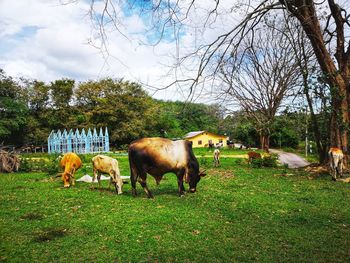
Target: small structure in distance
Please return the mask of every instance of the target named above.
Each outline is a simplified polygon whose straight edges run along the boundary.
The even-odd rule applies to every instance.
[[[65,128],[62,133],[59,129],[56,133],[53,129],[48,138],[48,153],[65,153],[69,152],[82,153],[92,153],[109,152],[109,137],[107,128],[106,126],[104,134],[101,127],[98,134],[95,127],[92,132],[90,128],[88,130],[86,134],[84,127],[81,132],[76,128],[75,132],[71,129],[68,133]]]
[[[227,145],[228,136],[224,135],[220,135],[205,131],[194,131],[196,132],[191,132],[187,133],[184,137],[185,140],[190,141],[192,142],[192,146],[193,148],[206,147],[226,147]]]

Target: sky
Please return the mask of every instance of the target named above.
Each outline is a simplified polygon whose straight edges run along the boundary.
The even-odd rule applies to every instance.
[[[186,87],[176,86],[163,90],[164,87],[175,79],[175,73],[170,66],[176,63],[175,56],[184,50],[189,50],[197,45],[197,41],[209,40],[215,38],[218,32],[215,28],[206,32],[183,30],[177,42],[167,36],[156,46],[144,44],[156,39],[156,35],[148,31],[149,21],[148,17],[143,17],[117,6],[116,7],[121,23],[120,27],[122,34],[118,33],[114,28],[106,26],[108,54],[99,48],[101,43],[98,37],[98,30],[94,26],[88,13],[90,6],[87,0],[73,1],[69,4],[64,4],[58,0],[0,0],[0,67],[10,76],[42,80],[48,82],[63,78],[72,78],[78,81],[95,80],[106,77],[119,78],[142,83],[153,97],[166,100],[188,100],[188,92]],[[95,9],[98,17],[102,9],[100,3],[96,1]],[[196,12],[197,17],[190,23],[202,22],[200,12]],[[205,101],[204,94],[200,92],[195,99]],[[176,73],[185,75],[189,72],[177,71]],[[194,67],[189,64],[187,68],[190,72]],[[217,22],[222,25],[222,20]],[[204,5],[208,1],[202,1]],[[178,46],[182,46],[179,52]]]

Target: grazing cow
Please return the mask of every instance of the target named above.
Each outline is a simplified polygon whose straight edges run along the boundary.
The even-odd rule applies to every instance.
[[[250,152],[246,153],[248,154],[248,163],[251,164],[253,159],[261,159],[261,154],[256,152]]]
[[[64,183],[64,187],[70,187],[70,185],[75,185],[75,181],[74,177],[75,171],[79,169],[82,165],[81,158],[80,160],[79,156],[74,153],[66,153],[60,161],[60,166],[64,169],[63,173],[58,174],[58,176],[62,176],[62,179]]]
[[[122,194],[122,189],[123,183],[120,174],[120,172],[117,160],[107,156],[102,155],[98,155],[92,158],[93,170],[93,177],[92,182],[94,182],[97,174],[97,178],[99,186],[100,187],[101,187],[100,178],[101,178],[101,174],[108,174],[110,175],[110,179],[109,188],[111,183],[113,183],[118,194]]]
[[[195,192],[197,184],[202,176],[206,175],[204,173],[199,171],[199,165],[197,160],[193,153],[191,142],[183,140],[173,141],[162,138],[144,138],[135,141],[130,144],[128,152],[131,175],[130,177],[132,188],[132,193],[135,197],[137,195],[136,188],[136,181],[138,181],[144,189],[149,198],[153,198],[152,194],[146,185],[147,173],[153,176],[158,184],[165,173],[171,172],[176,174],[178,179],[178,185],[179,195],[183,197],[185,189],[183,183],[184,176],[186,183],[189,183],[190,192]]]
[[[216,167],[220,166],[220,151],[219,149],[215,149],[214,152],[214,166]]]
[[[343,171],[343,161],[344,155],[341,149],[337,148],[330,148],[329,152],[328,152],[330,164],[330,167],[332,179],[333,180],[335,181],[337,179],[337,175],[339,175],[339,177],[342,177]]]

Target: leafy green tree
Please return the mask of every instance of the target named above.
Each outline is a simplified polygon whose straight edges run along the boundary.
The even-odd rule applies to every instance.
[[[73,99],[73,90],[75,83],[75,81],[71,79],[62,79],[60,80],[56,80],[50,83],[49,88],[50,95],[50,99],[51,103],[50,104],[47,113],[51,116],[47,118],[48,122],[48,127],[51,129],[59,129],[70,128],[72,123],[74,123],[76,113],[74,110],[76,109],[70,104]]]
[[[21,95],[21,89],[18,83],[12,78],[6,75],[4,71],[0,69],[0,143],[4,142],[5,144],[12,143],[20,143],[20,139],[18,135],[22,134],[23,126],[25,125],[27,116],[28,110],[24,101]]]
[[[51,128],[48,124],[51,117],[52,109],[49,108],[50,94],[50,87],[41,81],[33,80],[35,81],[25,81],[25,91],[27,104],[29,108],[29,114],[25,128],[25,132],[24,143],[26,144],[41,145],[46,144],[47,138],[50,132]]]
[[[118,146],[129,143],[133,140],[138,138],[152,135],[151,131],[155,124],[156,120],[155,115],[156,111],[156,107],[152,98],[143,90],[139,84],[121,80],[116,80],[108,78],[98,81],[89,81],[80,84],[76,91],[77,109],[79,113],[75,119],[77,127],[89,127],[93,126],[100,127],[108,127],[110,135],[110,139],[113,145]]]
[[[187,132],[205,130],[215,133],[221,132],[220,127],[222,121],[223,111],[217,104],[209,105],[176,101],[177,102],[165,101],[158,101],[159,109],[159,115],[156,129],[157,133],[163,136],[171,138],[182,138]]]

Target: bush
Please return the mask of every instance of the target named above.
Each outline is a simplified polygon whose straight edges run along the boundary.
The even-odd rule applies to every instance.
[[[50,175],[54,175],[58,173],[60,169],[59,166],[58,154],[51,154],[44,158],[35,157],[31,158],[27,157],[25,158],[21,157],[21,165],[19,170],[23,172],[45,172],[49,174]]]
[[[261,168],[263,165],[263,159],[261,158],[255,158],[257,159],[252,159],[251,163],[251,167],[256,168]]]
[[[33,168],[33,166],[31,162],[30,163],[29,159],[23,158],[21,158],[21,163],[19,169],[20,172],[31,172]]]
[[[251,166],[251,167],[255,168],[268,167],[277,167],[278,154],[271,154],[271,155],[267,155],[262,157],[263,158],[252,159]]]
[[[269,154],[271,155],[264,156],[262,159],[262,166],[265,167],[277,167],[277,165],[278,155],[276,154]]]

